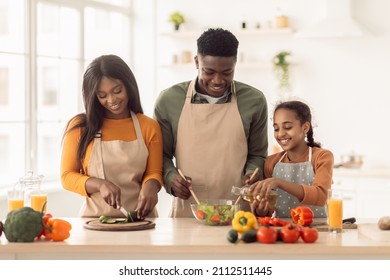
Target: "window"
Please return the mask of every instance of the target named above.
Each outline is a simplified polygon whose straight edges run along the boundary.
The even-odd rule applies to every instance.
[[[29,170],[44,175],[44,181],[59,181],[60,159],[62,134],[66,123],[72,116],[83,111],[81,92],[81,80],[86,65],[94,58],[100,55],[110,53],[118,55],[128,61],[131,53],[130,46],[130,0],[67,0],[0,0],[0,173],[1,179],[0,188],[7,188],[11,186]]]

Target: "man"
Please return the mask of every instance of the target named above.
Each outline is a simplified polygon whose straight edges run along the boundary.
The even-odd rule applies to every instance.
[[[268,114],[266,100],[262,92],[248,85],[234,80],[234,74],[237,58],[238,40],[230,31],[218,28],[205,31],[197,40],[197,54],[194,59],[198,74],[194,81],[188,81],[177,84],[163,91],[158,98],[155,108],[154,115],[161,127],[163,135],[164,169],[164,186],[167,192],[174,196],[170,217],[192,217],[190,203],[194,201],[189,190],[190,186],[200,201],[207,199],[237,199],[231,193],[232,185],[240,186],[244,183],[252,183],[262,178],[262,172],[257,175],[249,182],[249,177],[257,167],[262,171],[264,162],[267,155],[268,144],[267,135],[267,119]],[[249,203],[241,200],[241,209],[250,210]],[[178,172],[179,168],[188,180],[183,179]]]

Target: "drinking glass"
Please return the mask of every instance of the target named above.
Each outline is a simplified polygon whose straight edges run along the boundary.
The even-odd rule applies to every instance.
[[[19,189],[10,189],[12,190],[8,190],[7,194],[8,204],[8,212],[12,211],[16,209],[24,207],[24,191]]]
[[[328,192],[327,206],[328,216],[328,223],[329,231],[331,232],[338,233],[342,232],[342,228],[343,206],[343,199],[341,190],[335,189],[330,189]]]
[[[35,190],[30,193],[30,200],[31,208],[32,208],[36,211],[42,212],[41,211],[43,210],[43,214],[44,213],[46,213],[47,201],[47,193],[45,190],[39,189],[40,190]],[[42,208],[44,204],[45,204],[44,210]]]

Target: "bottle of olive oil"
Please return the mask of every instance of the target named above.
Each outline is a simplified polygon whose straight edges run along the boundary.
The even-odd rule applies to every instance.
[[[246,186],[240,187],[232,186],[231,192],[232,194],[241,196],[242,199],[251,203],[256,199],[257,200],[261,200],[260,195],[257,195],[256,198],[249,194],[249,186],[245,185]],[[274,190],[272,190],[268,198],[267,197],[268,203],[268,207],[273,210],[276,208],[276,204],[278,196],[277,192]]]
[[[249,186],[245,186],[241,187],[232,186],[231,192],[232,194],[241,196],[243,200],[247,201],[251,203],[253,202],[254,198],[252,195],[248,194]]]

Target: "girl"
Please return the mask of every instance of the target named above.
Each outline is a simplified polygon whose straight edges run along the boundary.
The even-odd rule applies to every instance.
[[[325,205],[327,198],[327,193],[332,184],[333,154],[328,150],[321,148],[320,143],[315,142],[313,138],[313,130],[311,122],[311,115],[310,108],[305,104],[299,101],[287,101],[277,105],[274,112],[274,137],[284,151],[268,156],[265,162],[264,171],[264,180],[257,182],[251,186],[250,190],[254,197],[258,198],[251,205],[254,212],[259,216],[274,215],[277,217],[290,217],[290,210],[300,205],[310,206],[314,213],[315,217],[326,217]],[[275,210],[268,208],[268,199],[272,190],[276,190],[278,197]]]

